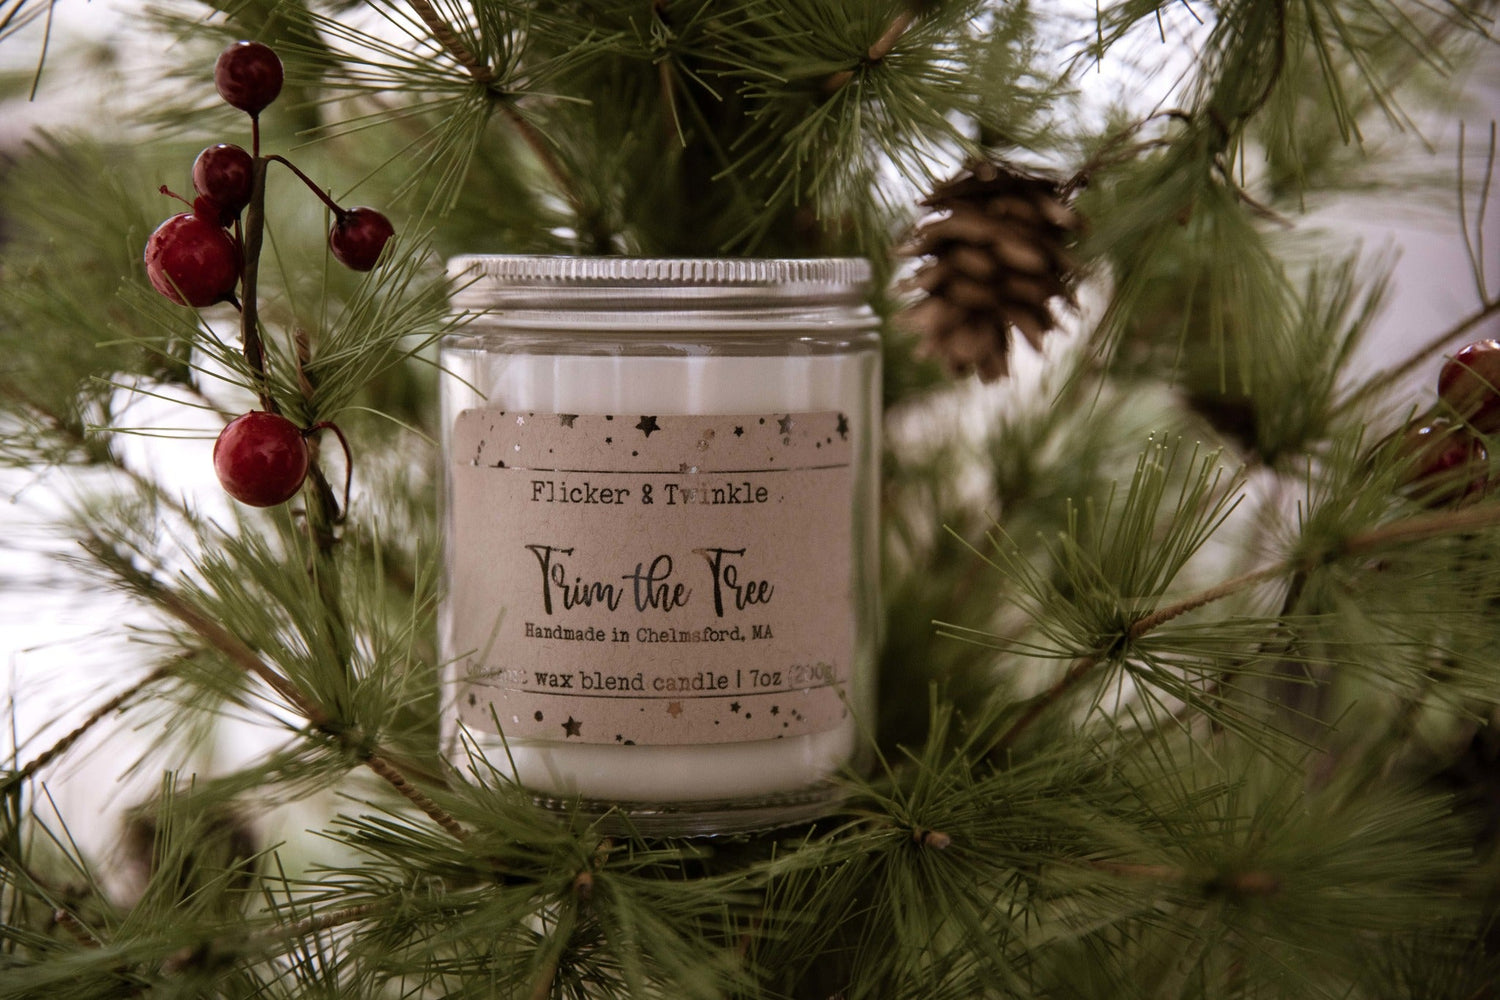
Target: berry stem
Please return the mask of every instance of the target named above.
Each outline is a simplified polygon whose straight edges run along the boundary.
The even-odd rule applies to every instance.
[[[167,185],[163,184],[159,186],[159,193],[177,200],[190,207],[193,208],[193,203],[184,197],[171,190]]]
[[[272,161],[282,164],[288,168],[334,212],[336,217],[341,218],[348,213],[340,206],[306,174],[292,162],[277,154],[271,154],[263,158],[268,162]]]
[[[346,466],[343,496],[343,511],[346,515],[349,505],[352,483],[352,452],[349,444],[341,429],[334,423],[330,421],[321,421],[309,427],[305,434],[310,434],[323,430],[330,430],[337,438],[344,453]],[[335,521],[344,515],[335,512]]]
[[[266,412],[279,414],[280,410],[271,395],[265,368],[263,349],[258,330],[257,286],[259,258],[263,240],[265,215],[264,210],[267,161],[257,157],[254,162],[251,197],[245,211],[243,252],[241,328],[244,357],[256,379],[261,406]]]

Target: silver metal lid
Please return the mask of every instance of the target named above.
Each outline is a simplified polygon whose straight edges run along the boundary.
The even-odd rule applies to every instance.
[[[868,261],[857,258],[774,259],[594,257],[473,255],[452,258],[447,270],[454,283],[453,304],[456,309],[503,310],[566,309],[570,310],[693,309],[858,305],[865,301],[872,274]]]

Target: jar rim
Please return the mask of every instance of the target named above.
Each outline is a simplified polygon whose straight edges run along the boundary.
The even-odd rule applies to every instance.
[[[602,256],[598,257],[494,254],[454,256],[448,263],[448,276],[475,290],[490,293],[554,288],[675,289],[703,288],[754,289],[771,292],[783,288],[800,295],[815,294],[835,299],[849,295],[864,296],[872,277],[872,267],[867,259],[851,257],[809,258],[669,258]]]

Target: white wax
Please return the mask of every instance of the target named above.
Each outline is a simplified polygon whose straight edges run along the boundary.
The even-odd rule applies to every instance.
[[[870,542],[872,497],[874,413],[871,402],[877,363],[873,353],[768,357],[706,356],[578,356],[449,351],[443,359],[449,370],[485,395],[450,403],[444,418],[450,427],[459,410],[472,406],[551,413],[602,414],[640,412],[668,415],[838,411],[854,416],[856,484],[855,535],[862,543]],[[668,802],[750,799],[813,787],[849,761],[856,744],[856,717],[867,712],[873,669],[874,629],[869,607],[860,607],[849,690],[851,712],[831,731],[767,741],[676,746],[588,745],[510,740],[504,748],[498,738],[475,733],[492,764],[535,792],[605,801]],[[855,605],[870,603],[856,590]],[[872,579],[872,567],[855,571]]]

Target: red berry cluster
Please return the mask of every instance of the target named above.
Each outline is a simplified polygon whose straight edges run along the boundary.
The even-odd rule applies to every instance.
[[[177,214],[160,225],[147,240],[144,257],[148,277],[156,290],[176,303],[199,308],[226,301],[241,308],[248,363],[263,376],[264,360],[254,328],[254,281],[245,265],[259,253],[258,215],[252,211],[246,228],[241,217],[257,196],[257,177],[272,161],[284,164],[327,204],[335,218],[327,240],[334,258],[357,272],[374,269],[395,230],[387,217],[371,207],[341,208],[292,163],[281,156],[259,154],[259,114],[279,96],[284,78],[282,63],[272,48],[257,42],[241,40],[223,51],[215,62],[214,86],[225,102],[251,116],[252,150],[224,142],[202,150],[192,166],[194,193],[191,212]],[[263,410],[244,414],[225,427],[214,447],[214,466],[224,489],[234,498],[252,506],[275,506],[298,493],[311,468],[307,436],[329,424],[303,429],[278,413],[267,392],[262,392]],[[246,304],[237,303],[234,290],[242,283]]]
[[[1465,345],[1443,364],[1437,380],[1438,397],[1451,417],[1437,417],[1422,426],[1408,431],[1402,440],[1402,453],[1411,461],[1404,481],[1415,499],[1431,505],[1447,504],[1483,494],[1489,487],[1489,457],[1485,438],[1500,432],[1500,341],[1489,339]]]

